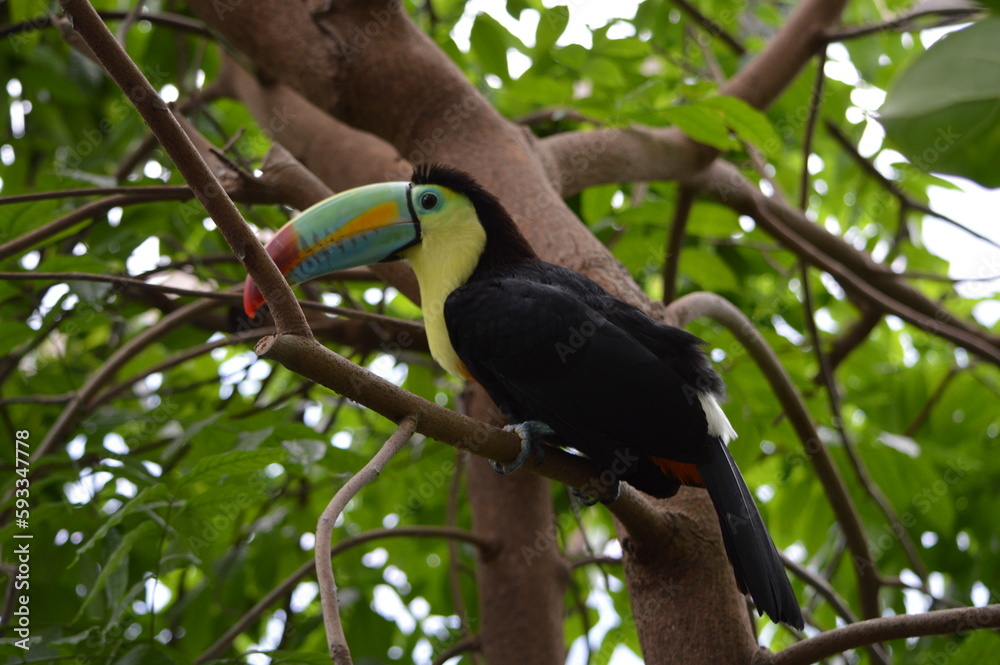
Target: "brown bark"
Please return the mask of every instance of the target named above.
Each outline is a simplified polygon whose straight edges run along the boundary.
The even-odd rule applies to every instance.
[[[468,467],[468,493],[472,509],[474,532],[481,536],[502,544],[497,552],[480,556],[476,570],[479,605],[479,638],[482,652],[488,663],[518,663],[548,665],[564,662],[566,658],[563,635],[563,598],[568,581],[569,568],[560,551],[555,529],[555,520],[550,499],[551,483],[547,479],[521,471],[505,476],[498,475],[483,457],[473,456]],[[465,393],[465,412],[474,418],[495,424],[504,424],[495,420],[496,408],[481,389],[476,385]]]
[[[674,528],[658,528],[640,537],[625,536],[622,541],[623,561],[633,615],[637,617],[658,616],[669,617],[658,632],[647,632],[642,642],[643,656],[647,663],[749,663],[758,650],[744,597],[734,593],[718,593],[713,590],[735,587],[734,575],[722,547],[721,534],[715,512],[701,490],[683,488],[670,502],[656,502],[656,510],[662,514],[662,524],[679,521]]]

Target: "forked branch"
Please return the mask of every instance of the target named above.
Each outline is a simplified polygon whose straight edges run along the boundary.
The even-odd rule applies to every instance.
[[[351,665],[352,661],[340,617],[335,580],[330,562],[331,554],[331,542],[333,527],[351,499],[366,485],[375,480],[388,462],[409,440],[414,433],[417,425],[417,417],[408,414],[400,423],[398,428],[371,460],[336,493],[320,517],[317,525],[315,559],[328,645],[332,659],[337,665]]]

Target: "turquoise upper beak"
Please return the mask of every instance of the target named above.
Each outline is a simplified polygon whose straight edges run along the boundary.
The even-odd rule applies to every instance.
[[[393,259],[402,250],[420,241],[420,227],[409,200],[410,182],[390,182],[370,185],[346,191],[320,202],[306,210],[278,231],[265,248],[281,272],[292,285],[336,271]],[[244,307],[247,314],[253,316],[264,300],[253,280],[248,275],[244,290]]]

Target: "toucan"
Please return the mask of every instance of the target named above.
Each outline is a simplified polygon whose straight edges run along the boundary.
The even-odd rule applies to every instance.
[[[404,258],[411,264],[418,282],[429,347],[438,364],[453,375],[478,382],[514,424],[522,440],[522,451],[511,465],[495,464],[500,472],[511,472],[533,452],[542,437],[586,455],[606,471],[654,497],[672,497],[682,485],[705,487],[716,509],[725,546],[740,590],[751,595],[760,614],[802,629],[802,614],[776,549],[726,444],[737,436],[721,407],[726,388],[693,333],[656,321],[577,272],[540,260],[498,199],[466,173],[442,164],[417,167],[410,181],[372,184],[340,193],[309,208],[278,231],[265,248],[280,270],[294,284],[351,267]],[[244,311],[253,317],[265,301],[249,276],[244,289]]]

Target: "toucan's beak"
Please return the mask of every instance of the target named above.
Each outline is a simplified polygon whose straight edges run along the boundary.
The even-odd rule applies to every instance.
[[[364,186],[344,192],[320,202],[306,210],[278,231],[265,248],[281,272],[291,284],[297,284],[332,272],[394,259],[400,251],[420,241],[420,227],[409,203],[410,182],[391,182]],[[248,316],[253,316],[264,300],[255,283],[248,275],[244,290],[244,307]]]

